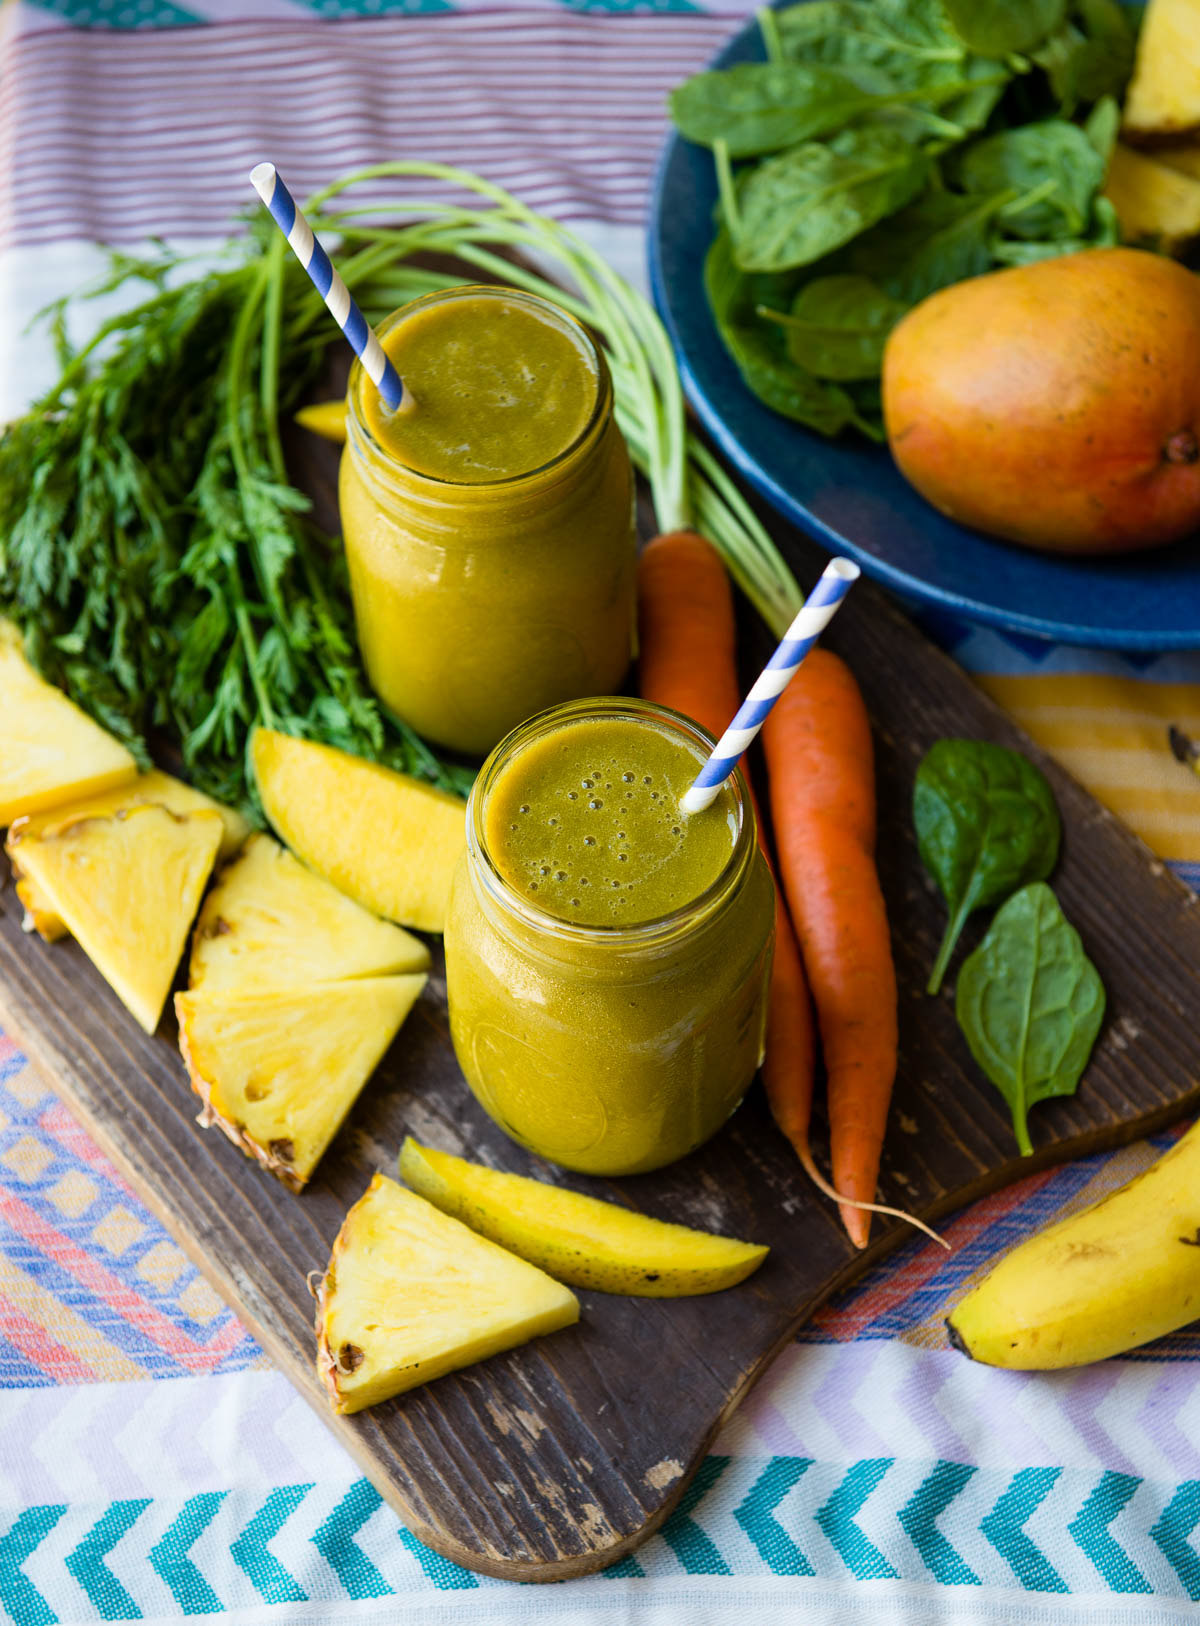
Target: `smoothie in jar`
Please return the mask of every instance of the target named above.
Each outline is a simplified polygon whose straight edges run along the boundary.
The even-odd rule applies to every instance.
[[[452,1038],[464,1073],[481,1104],[508,1133],[541,1156],[590,1174],[638,1173],[676,1160],[709,1138],[738,1105],[762,1058],[774,917],[774,886],[757,844],[753,812],[740,774],[727,783],[710,809],[687,817],[679,802],[712,747],[708,735],[678,714],[642,701],[608,698],[558,707],[514,731],[489,758],[473,790],[468,810],[468,846],[454,879],[445,938]]]
[[[431,741],[480,755],[523,719],[563,700],[618,688],[631,659],[635,571],[632,470],[614,418],[611,380],[602,353],[582,326],[552,303],[507,287],[466,287],[424,296],[393,315],[378,331],[407,388],[405,406],[391,414],[358,364],[352,369],[339,499],[358,637],[370,681],[387,707]]]

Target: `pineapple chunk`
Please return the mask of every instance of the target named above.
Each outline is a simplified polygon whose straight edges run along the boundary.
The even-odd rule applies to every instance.
[[[258,989],[428,969],[430,955],[424,944],[401,928],[375,918],[297,860],[269,836],[258,834],[250,838],[242,856],[225,870],[206,899],[195,931],[190,966],[191,987]]]
[[[1140,31],[1134,72],[1129,86],[1124,111],[1125,129],[1131,135],[1169,137],[1200,128],[1200,0],[1150,0]]]
[[[121,813],[88,818],[55,827],[41,835],[10,838],[20,868],[146,1031],[154,1032],[223,833],[221,818],[208,810],[179,816],[157,805],[139,805]]]
[[[461,799],[339,750],[258,727],[251,738],[251,760],[263,805],[275,830],[298,857],[365,908],[399,924],[433,932],[443,932],[452,874],[465,843],[465,804]]]
[[[217,860],[226,860],[235,854],[247,838],[251,826],[239,811],[221,804],[174,777],[156,769],[141,774],[127,782],[81,800],[28,815],[15,823],[11,839],[43,834],[51,828],[88,817],[121,812],[135,805],[153,803],[178,814],[206,810],[218,813],[224,825]],[[49,942],[66,935],[67,927],[42,898],[28,876],[17,880],[16,892],[26,908],[25,930],[35,929]]]
[[[16,817],[65,803],[135,778],[137,764],[128,750],[70,701],[65,694],[37,674],[24,657],[19,635],[9,622],[0,622],[0,827],[9,825]]]
[[[637,1296],[666,1297],[712,1293],[733,1286],[752,1274],[767,1256],[768,1248],[656,1220],[613,1204],[532,1179],[491,1169],[419,1144],[407,1136],[402,1148],[398,1169],[407,1184],[443,1211],[563,1281],[579,1287]]]
[[[286,989],[199,988],[175,995],[180,1047],[194,1088],[205,1104],[198,1122],[207,1127],[214,1123],[238,1146],[295,1191],[301,1190],[420,994],[426,980],[425,974],[365,978]]]
[[[352,1413],[455,1370],[578,1321],[580,1307],[574,1295],[543,1272],[483,1238],[391,1180],[377,1173],[364,1195],[348,1212],[333,1246],[329,1267],[317,1291],[317,1368],[338,1413]]]
[[[1200,181],[1200,145],[1179,145],[1156,149],[1154,155],[1157,160],[1168,168]]]
[[[1132,242],[1151,240],[1167,252],[1178,252],[1200,233],[1200,180],[1177,170],[1159,159],[1136,152],[1118,143],[1111,157],[1104,190],[1116,211],[1124,240]]]

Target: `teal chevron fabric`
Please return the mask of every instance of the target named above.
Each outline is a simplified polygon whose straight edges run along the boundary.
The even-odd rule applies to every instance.
[[[669,1521],[641,1548],[596,1577],[542,1588],[499,1582],[452,1564],[412,1536],[4,1034],[0,1032],[0,1626],[223,1619],[247,1626],[513,1626],[540,1618],[567,1626],[1171,1626],[1200,1621],[1200,1324],[1096,1369],[1050,1374],[1000,1373],[976,1367],[947,1347],[943,1317],[1001,1249],[1140,1172],[1170,1137],[1033,1176],[950,1219],[950,1254],[916,1239],[850,1293],[821,1310],[727,1423]],[[347,167],[414,147],[493,173],[538,207],[579,223],[626,271],[641,264],[640,224],[669,87],[709,56],[749,4],[729,0],[281,0],[7,0],[0,17],[0,401],[16,412],[54,361],[21,334],[34,309],[100,269],[94,243],[162,234],[211,241],[245,200],[245,170],[267,140],[302,190]],[[1168,722],[1200,732],[1200,654],[1130,664],[934,619],[932,632],[1192,880],[1200,880],[1200,790],[1166,752]],[[1099,762],[1092,735],[1103,704],[1110,748]]]

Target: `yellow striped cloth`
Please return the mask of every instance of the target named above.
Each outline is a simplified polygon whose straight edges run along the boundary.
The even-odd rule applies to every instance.
[[[1012,638],[990,630],[939,621],[929,627],[990,695],[1040,744],[1191,884],[1200,886],[1200,775],[1175,758],[1169,732],[1173,727],[1200,742],[1200,628],[1197,633],[1198,652],[1136,658]]]

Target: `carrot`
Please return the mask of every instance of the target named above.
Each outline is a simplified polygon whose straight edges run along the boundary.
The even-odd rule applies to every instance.
[[[741,700],[735,660],[736,632],[732,592],[726,570],[714,547],[695,533],[675,532],[655,538],[640,555],[638,580],[641,692],[643,697],[679,710],[719,737],[736,711]],[[817,1185],[825,1186],[812,1160],[808,1139],[815,1069],[815,1037],[811,1003],[798,945],[781,889],[776,885],[776,935],[768,1007],[767,1039],[763,1078],[773,1117]],[[760,844],[769,865],[771,861],[759,817]]]
[[[813,994],[826,1067],[833,1184],[855,1206],[842,1202],[842,1219],[856,1247],[866,1246],[871,1220],[863,1205],[873,1203],[898,1050],[896,981],[885,908],[874,863],[875,805],[873,754],[868,720],[857,685],[845,664],[829,651],[814,649],[772,710],[764,727],[772,812],[783,880]]]
[[[735,659],[736,629],[730,581],[717,551],[700,535],[684,531],[659,536],[642,551],[638,575],[641,694],[646,698],[682,711],[719,738],[741,702]],[[941,1241],[929,1228],[902,1211],[872,1202],[883,1129],[880,1123],[869,1180],[852,1183],[857,1165],[848,1151],[876,1134],[873,1120],[860,1121],[863,1096],[855,1089],[838,1090],[838,1107],[830,1096],[831,1139],[840,1152],[831,1186],[815,1166],[809,1139],[815,1075],[815,1033],[806,967],[813,976],[807,945],[803,957],[759,818],[760,846],[776,880],[776,925],[763,1078],[772,1115],[817,1188],[838,1204],[855,1245],[865,1246],[868,1226],[855,1211],[873,1211],[904,1218]],[[789,738],[787,765],[775,777],[806,803],[808,818],[847,833],[854,851],[851,861],[874,875],[875,796],[870,728],[854,678],[837,659],[818,650],[809,656],[822,686],[817,708],[797,708],[787,732],[796,738],[796,756]],[[824,975],[818,1002],[828,1073],[847,1083],[861,1074],[860,1059],[846,1042],[852,1032],[855,1000],[846,997],[836,980],[837,967],[861,962],[851,922],[846,942],[830,942],[821,930],[814,930],[812,951]],[[828,707],[842,712],[839,752],[830,753],[824,740]],[[874,940],[887,946],[887,926],[876,878]],[[895,1065],[895,995],[892,975],[892,1071]],[[821,995],[832,1029],[826,1037]],[[841,1006],[849,1007],[843,1020],[832,1017]],[[779,819],[773,778],[772,807]],[[805,784],[792,786],[793,771]]]

